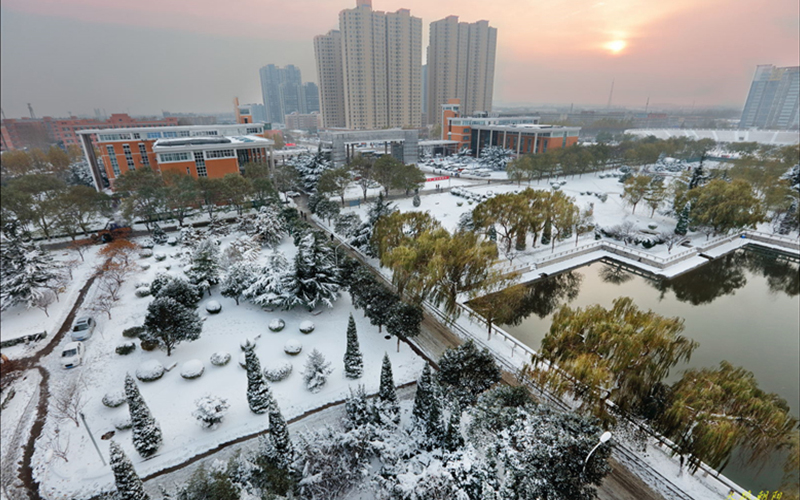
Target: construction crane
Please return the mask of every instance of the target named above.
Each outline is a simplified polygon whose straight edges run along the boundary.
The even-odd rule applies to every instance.
[[[27,103],[27,106],[29,110],[30,116],[32,119],[36,119],[35,114],[33,109],[31,103]]]

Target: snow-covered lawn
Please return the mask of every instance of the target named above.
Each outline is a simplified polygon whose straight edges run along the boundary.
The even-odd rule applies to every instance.
[[[66,390],[71,381],[79,380],[85,398],[84,415],[107,461],[109,445],[98,438],[111,430],[132,461],[139,474],[145,476],[230,440],[266,429],[268,417],[251,413],[246,398],[247,376],[238,361],[242,352],[240,345],[246,338],[257,339],[255,351],[263,368],[277,368],[287,361],[293,365],[292,373],[283,381],[270,384],[275,397],[287,419],[347,396],[351,388],[363,383],[369,393],[378,389],[382,357],[387,351],[392,361],[396,385],[417,379],[424,363],[404,344],[397,354],[395,341],[385,339],[361,312],[353,309],[349,295],[344,292],[333,308],[309,312],[304,309],[267,311],[244,301],[237,307],[234,300],[223,297],[213,288],[213,296],[205,296],[197,309],[204,322],[200,340],[178,344],[169,358],[164,351],[145,352],[138,345],[133,353],[123,356],[113,352],[116,346],[128,340],[121,335],[122,329],[142,325],[150,298],[136,298],[134,292],[137,284],[150,283],[158,271],[181,275],[184,264],[178,257],[181,248],[157,245],[154,252],[168,254],[164,261],[156,262],[153,257],[139,260],[152,266],[128,279],[121,291],[121,300],[112,311],[112,319],[97,316],[98,326],[93,337],[86,342],[86,356],[83,366],[67,371],[59,367],[58,350],[42,362],[51,373],[51,394]],[[34,456],[37,478],[42,484],[42,492],[49,498],[72,498],[110,488],[113,482],[110,468],[102,464],[83,426],[79,428],[69,421],[57,422],[51,412]],[[105,394],[122,391],[125,373],[133,374],[141,364],[157,359],[165,368],[176,366],[154,382],[138,382],[141,393],[162,428],[164,443],[155,456],[144,462],[132,446],[130,430],[115,430],[114,424],[129,417],[127,405],[109,409],[100,402]],[[364,356],[364,376],[353,381],[344,377],[343,362],[348,315],[352,312],[356,321],[361,349]],[[196,400],[205,395],[221,396],[228,400],[230,409],[216,430],[203,429],[192,415]],[[313,394],[306,390],[301,377],[307,355],[313,349],[319,350],[335,370],[321,391]],[[61,435],[70,437],[69,462],[53,457],[46,444],[58,426]],[[200,359],[205,371],[199,378],[188,380],[181,377],[185,363]],[[221,351],[231,353],[231,360],[224,366],[211,365],[210,356]],[[302,343],[302,351],[294,357],[284,352],[285,345],[291,341]],[[296,249],[288,237],[278,248],[291,260]],[[271,332],[267,325],[274,319],[282,319],[287,326],[280,332]],[[223,306],[219,314],[209,314],[204,306],[213,299]],[[314,331],[306,335],[298,329],[305,320],[315,323]],[[222,249],[236,234],[223,239]],[[87,297],[87,304],[93,299],[94,290]]]

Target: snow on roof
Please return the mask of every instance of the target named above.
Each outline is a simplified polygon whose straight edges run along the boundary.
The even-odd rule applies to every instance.
[[[246,145],[250,145],[254,147],[265,147],[273,145],[274,141],[257,136],[251,135],[246,135],[242,136],[229,136],[223,137],[203,136],[183,138],[157,139],[153,145],[153,149],[161,151],[183,149],[205,149],[222,146],[231,146],[236,147]]]

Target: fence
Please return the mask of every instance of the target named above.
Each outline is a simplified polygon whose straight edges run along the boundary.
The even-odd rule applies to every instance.
[[[5,348],[20,344],[25,343],[33,342],[43,340],[47,334],[46,330],[42,332],[28,335],[6,340],[0,342],[0,348]]]

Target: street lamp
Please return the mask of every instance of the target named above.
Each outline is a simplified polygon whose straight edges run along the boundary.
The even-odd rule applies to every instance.
[[[607,431],[600,436],[599,441],[589,453],[585,459],[583,468],[582,473],[584,473],[589,460],[591,456],[598,447],[610,440],[612,436],[611,432]]]

